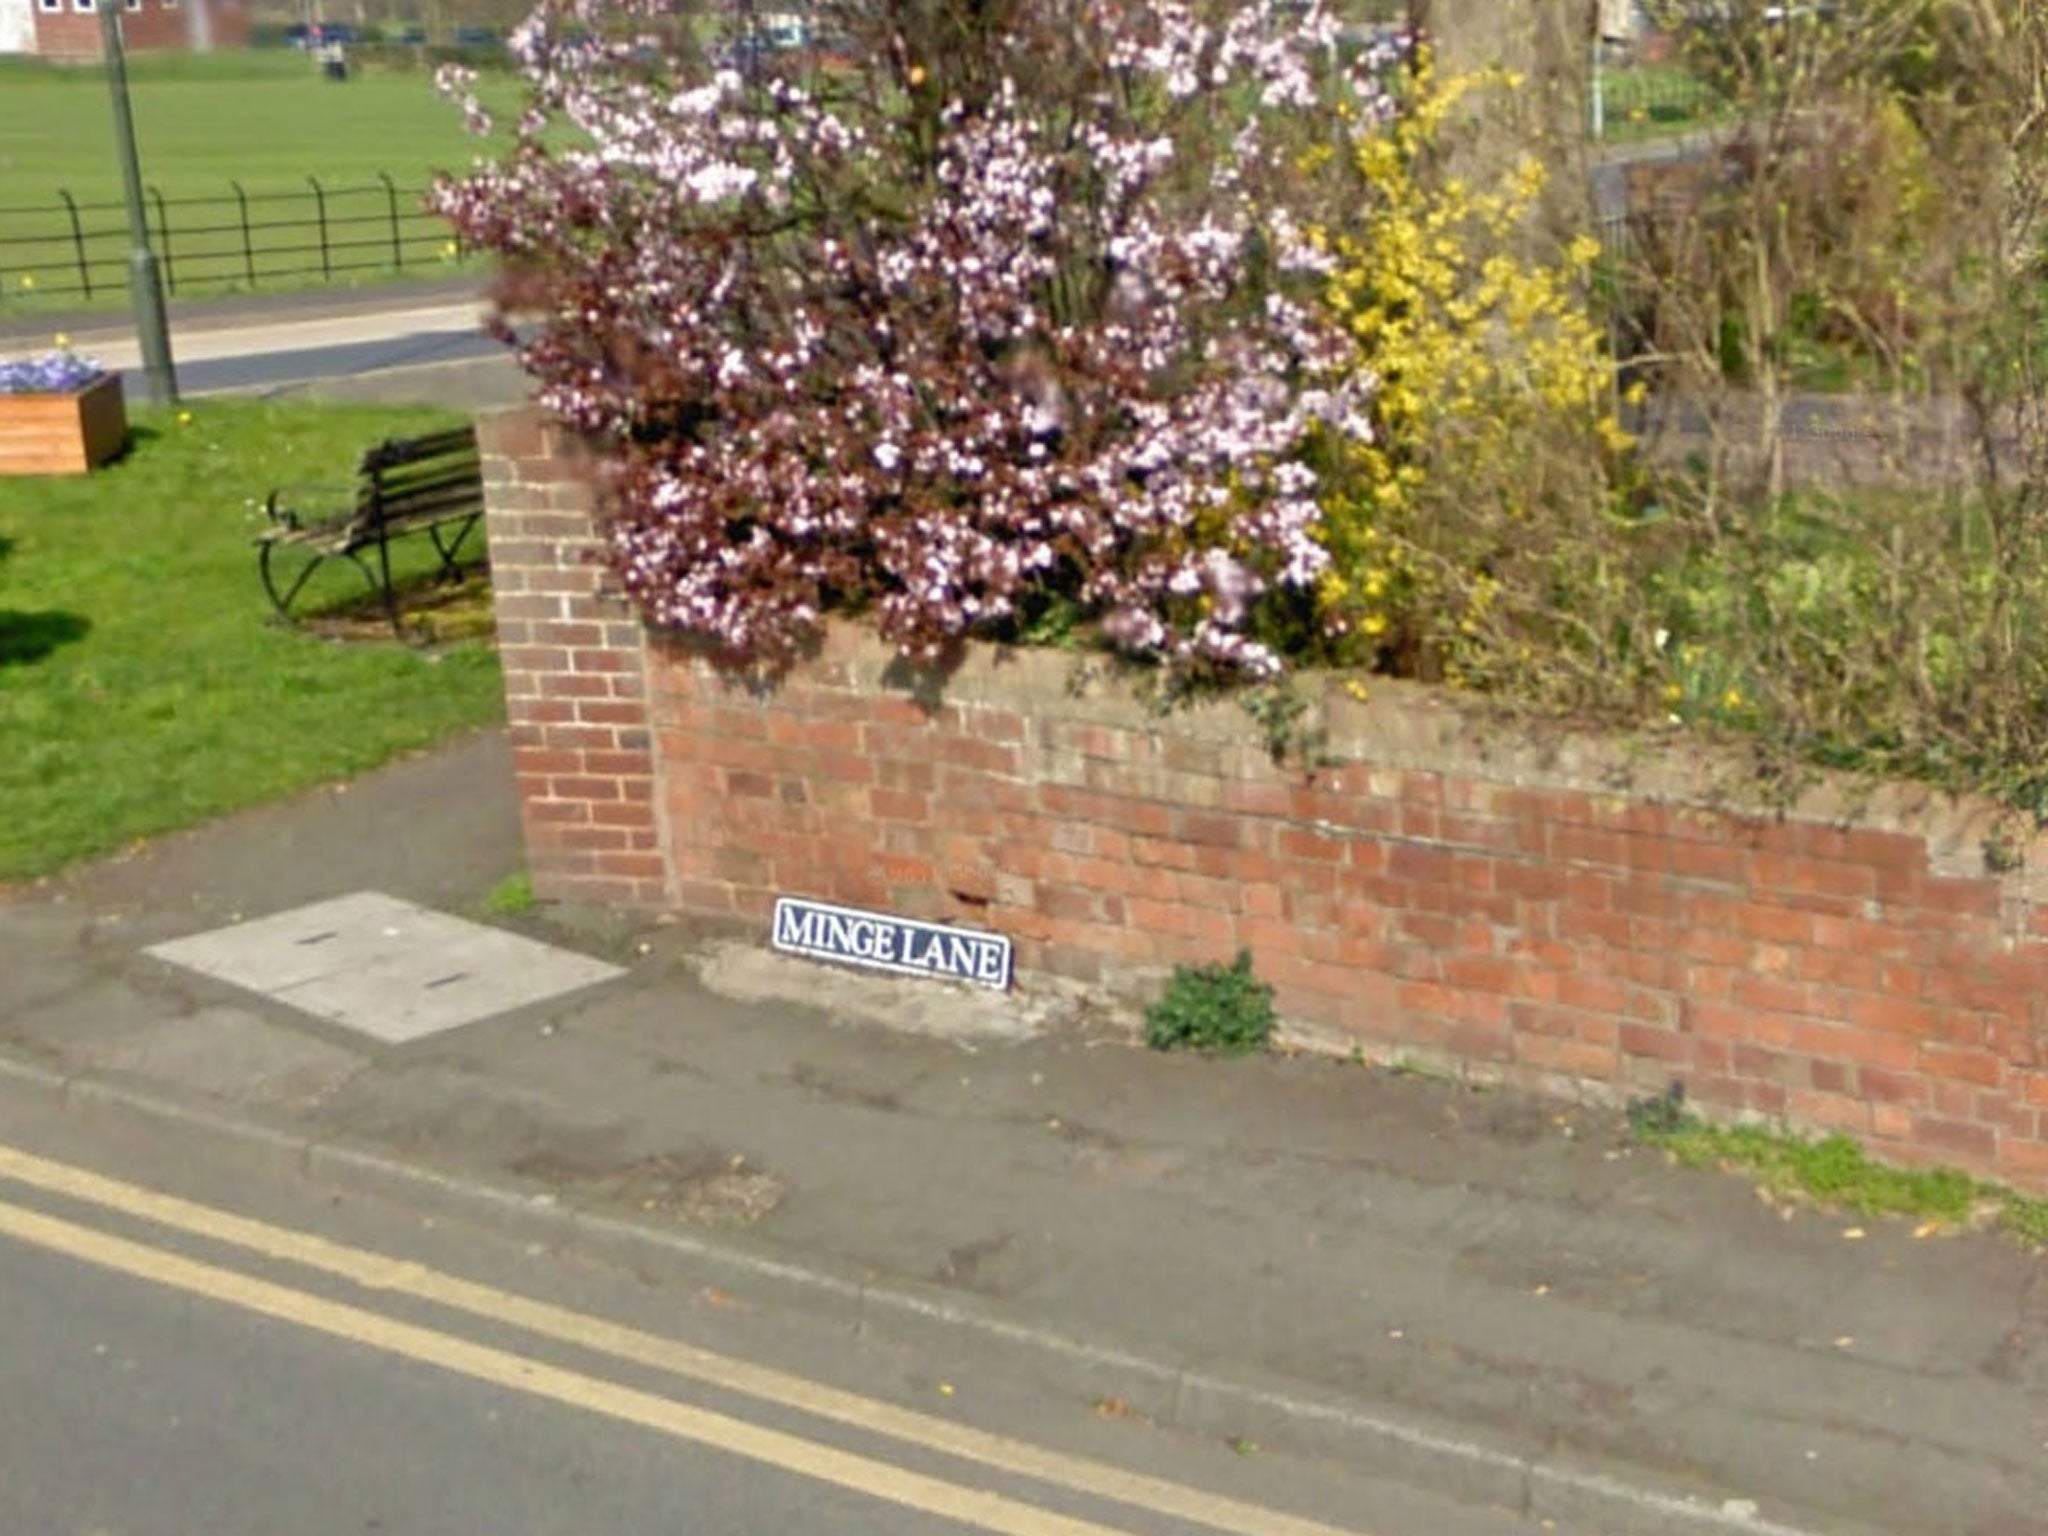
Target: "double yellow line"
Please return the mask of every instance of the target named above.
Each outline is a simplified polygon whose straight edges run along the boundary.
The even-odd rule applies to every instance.
[[[546,1339],[670,1374],[990,1469],[1240,1536],[1356,1536],[1335,1527],[961,1425],[408,1262],[226,1212],[0,1144],[0,1179],[343,1280],[369,1291],[411,1298]],[[87,1227],[12,1203],[0,1202],[0,1235],[106,1269],[524,1394],[641,1427],[1004,1536],[1127,1536],[1127,1532],[964,1483],[933,1476],[425,1327]]]

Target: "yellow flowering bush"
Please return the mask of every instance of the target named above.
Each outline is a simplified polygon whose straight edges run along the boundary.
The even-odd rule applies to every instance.
[[[1423,60],[1407,108],[1385,125],[1361,131],[1351,149],[1364,215],[1323,234],[1333,264],[1324,297],[1353,333],[1378,385],[1372,399],[1377,438],[1328,468],[1323,538],[1332,560],[1318,595],[1324,618],[1338,633],[1342,660],[1460,683],[1504,685],[1537,668],[1560,640],[1579,646],[1601,579],[1598,557],[1570,533],[1601,524],[1614,503],[1614,469],[1629,443],[1614,414],[1613,367],[1588,297],[1599,245],[1585,235],[1547,252],[1534,226],[1547,172],[1524,153],[1490,174],[1464,173],[1454,143],[1463,102],[1482,89],[1498,99],[1519,83],[1500,73],[1441,80]]]
[[[1336,136],[1301,167],[1336,184],[1321,231],[1322,301],[1355,342],[1373,434],[1318,445],[1319,538],[1330,559],[1290,654],[1470,687],[1528,714],[1594,716],[1742,741],[1727,787],[1742,794],[1795,795],[1815,768],[1866,770],[1989,794],[2048,829],[2048,221],[2048,117],[2039,111],[2038,73],[2005,61],[2048,56],[2048,5],[1996,0],[1954,11],[1947,63],[1871,27],[1813,37],[1817,52],[1763,78],[1747,133],[1729,152],[1644,179],[1626,252],[1548,236],[1561,199],[1537,159],[1511,150],[1515,84],[1500,74],[1441,80],[1422,61],[1399,113]],[[1600,301],[1641,351],[1632,367],[1664,397],[1666,436],[1636,455],[1621,425]]]

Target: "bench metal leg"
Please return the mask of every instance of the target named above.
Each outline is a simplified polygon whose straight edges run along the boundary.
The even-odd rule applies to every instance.
[[[481,512],[464,517],[459,523],[429,525],[429,536],[439,558],[441,579],[451,581],[460,579],[461,571],[456,557],[470,533],[480,520]],[[444,542],[443,529],[449,525],[455,528],[454,537]]]
[[[442,524],[428,524],[426,531],[439,560],[438,580],[451,581],[458,579],[461,573],[455,557],[470,529],[482,514],[476,514],[462,520],[452,540],[444,540]],[[396,636],[402,640],[407,638],[399,595],[392,578],[389,554],[389,535],[377,541],[379,586],[386,615]]]
[[[314,573],[330,556],[325,552],[307,550],[299,546],[288,546],[275,542],[265,542],[259,548],[259,572],[263,586],[280,618],[289,623],[297,623],[289,607]],[[345,552],[343,556],[356,568],[373,592],[378,586],[375,574],[354,552]],[[303,559],[304,563],[286,582],[282,568],[291,565],[291,558]],[[282,557],[280,551],[288,551],[290,558]]]
[[[388,534],[381,532],[376,544],[378,556],[381,597],[386,615],[396,637],[402,640],[405,638],[398,599],[391,575]]]

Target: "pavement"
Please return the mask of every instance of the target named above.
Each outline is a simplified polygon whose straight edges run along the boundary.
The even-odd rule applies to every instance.
[[[173,304],[170,316],[171,343],[181,396],[233,393],[375,401],[429,402],[448,408],[478,410],[518,403],[527,397],[527,382],[502,346],[481,332],[486,307],[474,277],[370,287],[226,297]],[[0,357],[46,350],[60,334],[71,348],[121,373],[131,401],[149,397],[133,320],[124,310],[97,310],[27,315],[0,313]]]
[[[458,277],[411,280],[353,286],[310,287],[291,291],[220,295],[170,300],[166,313],[175,336],[355,317],[374,327],[392,311],[475,307],[482,281],[473,274]],[[64,334],[83,350],[133,341],[133,316],[126,306],[101,306],[25,311],[16,308],[0,309],[0,353],[47,347],[55,334]]]
[[[490,918],[488,895],[522,864],[508,742],[493,731],[343,783],[0,893],[0,1108],[152,1122],[317,1184],[372,1186],[765,1305],[800,1310],[979,1369],[1168,1425],[1324,1458],[1528,1517],[1530,1531],[2019,1536],[2048,1529],[2048,1301],[2040,1257],[1993,1233],[1920,1235],[1910,1224],[1772,1206],[1734,1175],[1684,1170],[1635,1145],[1614,1112],[1304,1054],[1221,1061],[1146,1052],[1132,1020],[1026,976],[1010,998],[863,975],[766,953],[765,936],[718,938],[654,919],[549,906]],[[369,890],[616,964],[612,979],[396,1045],[164,960],[153,947]]]

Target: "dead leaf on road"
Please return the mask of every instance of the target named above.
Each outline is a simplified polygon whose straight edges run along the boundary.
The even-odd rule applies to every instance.
[[[1138,1413],[1129,1402],[1119,1397],[1110,1396],[1096,1399],[1091,1405],[1091,1409],[1097,1416],[1108,1418],[1139,1418]]]

